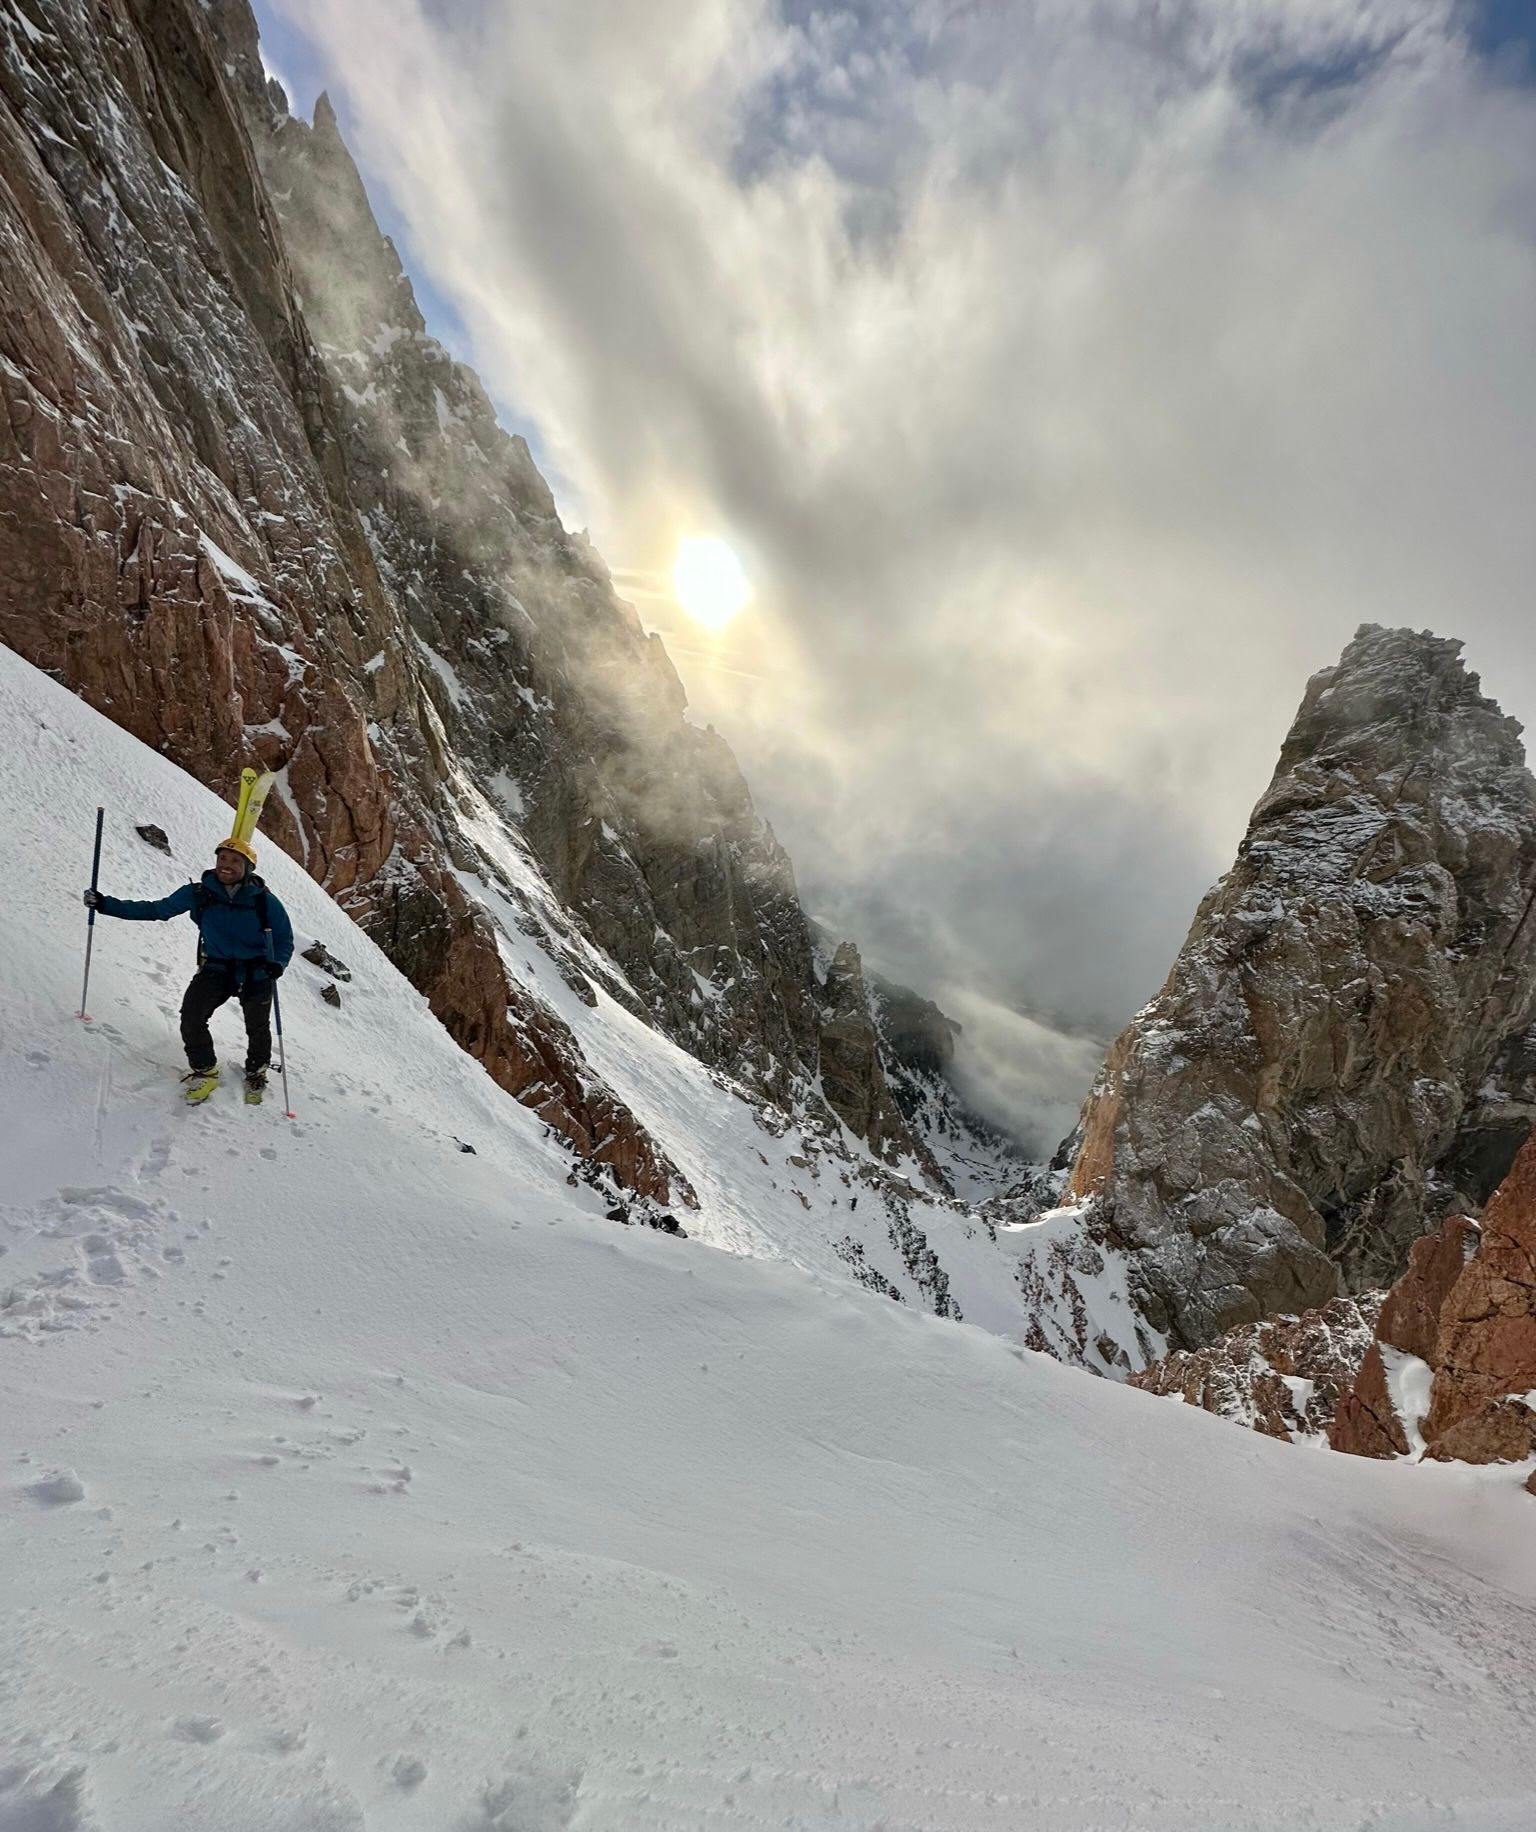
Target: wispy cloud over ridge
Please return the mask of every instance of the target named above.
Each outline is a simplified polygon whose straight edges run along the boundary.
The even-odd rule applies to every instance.
[[[449,9],[367,0],[304,0],[303,21],[345,92],[362,162],[407,224],[415,258],[461,314],[490,387],[535,420],[599,546],[616,566],[666,576],[679,533],[723,530],[744,552],[758,595],[717,668],[706,640],[679,659],[699,714],[721,724],[796,860],[811,905],[870,942],[886,967],[931,987],[953,979],[1064,1021],[1109,1028],[1156,987],[1203,888],[1228,860],[1306,679],[1366,619],[1457,633],[1509,711],[1536,713],[1531,579],[1536,578],[1536,96],[1476,53],[1469,10],[1444,0],[897,0],[820,6],[809,0],[525,0]]]

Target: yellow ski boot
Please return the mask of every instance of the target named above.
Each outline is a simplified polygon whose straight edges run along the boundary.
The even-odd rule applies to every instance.
[[[220,1084],[220,1071],[216,1066],[208,1071],[191,1071],[181,1078],[185,1090],[184,1101],[188,1104],[200,1104],[208,1099]]]

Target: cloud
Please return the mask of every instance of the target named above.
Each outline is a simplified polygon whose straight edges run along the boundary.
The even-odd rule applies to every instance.
[[[1083,1091],[1088,1088],[1104,1056],[1102,1039],[1067,1035],[987,998],[965,983],[940,983],[940,1002],[962,1025],[951,1075],[971,1111],[1018,1139],[1035,1157],[1047,1161],[1076,1124]]]
[[[1332,660],[1359,621],[1405,623],[1464,636],[1489,689],[1516,715],[1536,711],[1530,580],[1536,576],[1536,339],[1536,92],[1503,81],[1463,41],[1464,9],[1440,0],[682,0],[486,0],[477,10],[306,0],[302,16],[346,91],[363,167],[389,187],[418,260],[461,313],[492,391],[525,407],[576,494],[568,506],[616,566],[665,576],[680,533],[724,532],[746,557],[757,608],[718,640],[686,632],[681,666],[699,715],[721,725],[796,861],[808,902],[874,942],[877,961],[932,989],[960,957],[980,994],[1085,1027],[1115,1027],[1159,984],[1203,889],[1226,866],[1310,672]]]

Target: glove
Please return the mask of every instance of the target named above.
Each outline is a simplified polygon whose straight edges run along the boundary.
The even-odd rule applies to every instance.
[[[99,907],[101,900],[101,895],[97,890],[88,888],[83,892],[82,897],[83,902],[86,907],[93,910]]]
[[[268,977],[273,980],[279,979],[284,972],[285,964],[274,961],[266,961],[265,966]]]

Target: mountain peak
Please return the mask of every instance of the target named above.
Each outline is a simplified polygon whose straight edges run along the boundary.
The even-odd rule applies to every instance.
[[[1336,664],[1313,677],[1231,871],[1206,897],[1164,988],[1118,1039],[1085,1110],[1067,1187],[1132,1247],[1149,1316],[1182,1347],[1196,1347],[1228,1329],[1390,1280],[1426,1223],[1454,1204],[1477,1206],[1493,1190],[1530,1122],[1536,1083],[1509,1051],[1531,1020],[1536,999],[1536,785],[1525,768],[1517,725],[1485,697],[1452,638],[1364,625]]]

